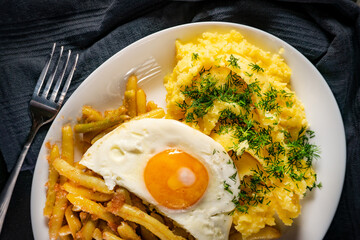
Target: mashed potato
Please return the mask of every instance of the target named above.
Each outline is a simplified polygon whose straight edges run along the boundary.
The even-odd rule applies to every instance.
[[[233,200],[238,205],[233,213],[233,224],[245,239],[258,232],[266,226],[275,226],[275,214],[287,225],[291,225],[293,221],[300,213],[301,209],[299,202],[308,188],[312,189],[316,184],[316,175],[312,167],[312,161],[317,155],[317,148],[308,142],[313,133],[307,130],[308,124],[302,104],[290,87],[291,70],[279,54],[271,54],[251,44],[236,30],[225,34],[206,32],[197,40],[185,43],[176,40],[176,59],[177,63],[172,73],[165,77],[165,85],[167,92],[167,118],[177,119],[209,135],[224,146],[234,161],[242,181],[240,194]]]

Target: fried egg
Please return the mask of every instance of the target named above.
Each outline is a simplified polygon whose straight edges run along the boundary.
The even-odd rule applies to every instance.
[[[228,239],[232,218],[230,212],[234,210],[235,206],[232,200],[238,195],[240,183],[235,166],[230,157],[221,145],[208,136],[176,120],[164,119],[143,119],[126,122],[93,144],[84,155],[80,163],[99,174],[103,176],[107,186],[112,189],[117,185],[124,187],[148,203],[154,206],[160,212],[171,219],[198,239]]]

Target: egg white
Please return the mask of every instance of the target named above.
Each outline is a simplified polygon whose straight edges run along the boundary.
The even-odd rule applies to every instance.
[[[175,120],[165,119],[143,119],[130,121],[123,124],[93,144],[84,155],[80,163],[99,174],[103,176],[107,186],[111,189],[116,185],[124,187],[155,207],[166,216],[172,219],[198,239],[228,239],[232,218],[229,214],[234,208],[233,198],[238,195],[240,182],[237,175],[233,178],[228,178],[236,173],[236,169],[230,157],[221,145],[208,136],[186,125]],[[148,161],[156,154],[170,148],[180,149],[201,161],[207,169],[209,176],[208,187],[200,200],[189,208],[179,210],[169,209],[160,205],[147,190],[144,180],[143,173]],[[228,190],[223,189],[228,184]]]

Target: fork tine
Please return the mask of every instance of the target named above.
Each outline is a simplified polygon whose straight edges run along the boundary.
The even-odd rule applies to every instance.
[[[46,98],[50,90],[51,86],[56,74],[58,68],[61,61],[61,59],[63,52],[63,48],[64,48],[62,45],[61,47],[58,59],[56,66],[54,70],[50,76],[48,81],[47,82],[44,90],[42,94],[42,97]]]
[[[56,43],[54,43],[52,49],[50,56],[43,69],[40,75],[34,90],[34,95],[39,95],[41,87],[44,81],[46,75],[48,71],[52,58],[55,51]]]
[[[137,70],[136,72],[139,72],[139,76],[138,77],[142,79],[150,78],[154,75],[158,74],[161,70],[161,67],[155,63],[156,64],[151,65],[146,69],[147,68]]]
[[[78,60],[79,54],[76,54],[75,60],[72,68],[65,83],[62,91],[58,101],[58,105],[61,105],[64,99],[70,85],[74,72],[75,71]]]
[[[149,79],[153,78],[153,77],[158,75],[161,71],[161,67],[160,66],[153,57],[150,57],[148,60],[135,70],[135,74],[137,75],[139,80],[138,83],[147,81]]]
[[[67,59],[61,75],[56,83],[56,84],[51,95],[50,100],[54,102],[56,98],[57,94],[59,90],[63,79],[66,71],[71,54],[71,50],[68,50]]]

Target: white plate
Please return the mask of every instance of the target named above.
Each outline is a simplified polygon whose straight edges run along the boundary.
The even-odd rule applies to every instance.
[[[178,26],[155,33],[140,40],[123,49],[104,63],[87,78],[72,95],[66,103],[53,123],[44,141],[59,142],[61,137],[61,127],[64,123],[73,122],[81,112],[81,107],[85,104],[91,105],[98,109],[102,110],[118,106],[121,102],[124,82],[123,77],[128,70],[142,63],[151,56],[161,65],[162,71],[158,78],[140,84],[147,94],[149,100],[153,100],[161,106],[165,108],[165,90],[163,86],[163,77],[172,71],[175,63],[175,39],[186,40],[198,35],[205,31],[218,31],[222,32],[235,29],[241,32],[248,41],[264,49],[275,53],[281,48],[285,49],[283,57],[292,70],[291,85],[305,106],[307,117],[312,129],[316,133],[315,142],[321,149],[321,158],[314,163],[319,179],[323,186],[321,190],[317,189],[307,194],[306,198],[302,202],[302,215],[295,220],[293,226],[283,230],[283,239],[289,239],[314,240],[323,238],[331,222],[338,204],[343,184],[345,170],[346,156],[344,127],[338,107],[330,89],[323,78],[317,70],[301,53],[285,42],[267,33],[257,29],[239,24],[216,22],[203,22]],[[40,150],[34,174],[31,197],[31,215],[33,231],[35,239],[48,239],[47,219],[42,215],[46,194],[45,184],[48,176],[48,165],[46,159],[47,151],[44,145]]]

